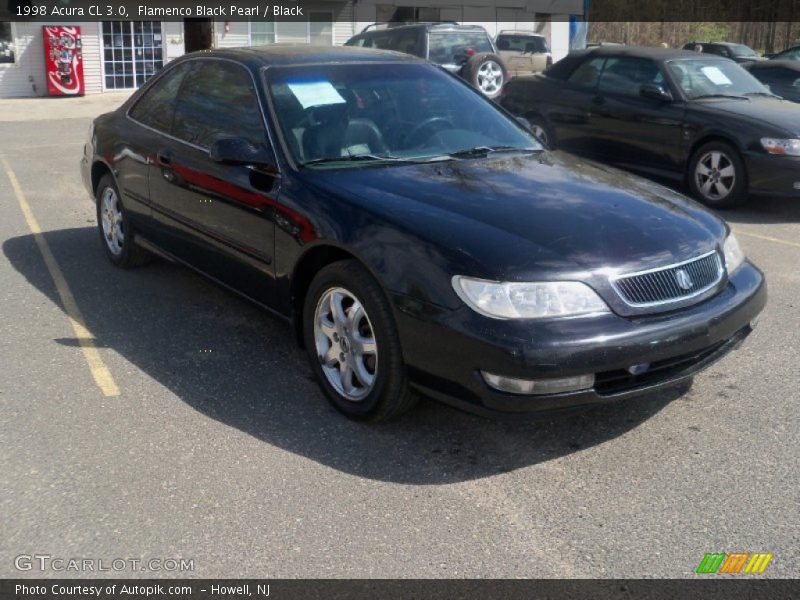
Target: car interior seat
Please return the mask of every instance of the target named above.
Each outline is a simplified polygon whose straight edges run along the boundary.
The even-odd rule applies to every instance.
[[[310,116],[313,124],[302,133],[302,148],[306,160],[329,157],[333,158],[359,154],[386,154],[388,150],[380,130],[370,119],[350,118],[348,104],[341,103],[323,106],[314,107]]]

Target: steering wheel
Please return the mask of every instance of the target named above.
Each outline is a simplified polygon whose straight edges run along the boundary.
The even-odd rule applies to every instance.
[[[406,148],[414,148],[429,138],[434,134],[449,127],[453,129],[453,125],[449,119],[439,116],[434,116],[426,119],[412,128],[410,132],[405,137],[405,144]],[[429,129],[430,131],[426,137],[422,138],[421,134]]]

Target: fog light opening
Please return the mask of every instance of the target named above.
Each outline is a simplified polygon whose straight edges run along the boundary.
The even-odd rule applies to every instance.
[[[595,380],[594,374],[589,374],[560,378],[553,378],[529,380],[508,377],[481,371],[481,375],[488,385],[496,390],[508,393],[524,395],[544,395],[585,390],[593,387]]]

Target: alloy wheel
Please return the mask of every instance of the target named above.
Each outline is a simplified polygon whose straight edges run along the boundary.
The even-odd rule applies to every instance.
[[[730,194],[736,183],[736,169],[731,159],[725,153],[718,150],[712,150],[702,155],[696,164],[694,176],[697,188],[704,197],[710,200],[722,200]]]
[[[101,198],[101,219],[104,238],[109,249],[113,255],[117,256],[122,253],[125,239],[122,210],[117,193],[113,188],[109,187],[104,189]]]
[[[340,286],[326,290],[321,296],[316,307],[314,317],[314,337],[317,356],[326,379],[338,394],[349,401],[356,402],[364,400],[374,388],[377,375],[378,350],[373,328],[363,305],[355,295]]]
[[[478,70],[477,75],[478,86],[483,93],[487,95],[494,95],[502,88],[503,82],[503,70],[495,61],[489,60],[481,65]]]

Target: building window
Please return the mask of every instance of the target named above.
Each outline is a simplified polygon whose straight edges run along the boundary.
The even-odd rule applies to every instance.
[[[433,22],[441,20],[441,10],[436,8],[405,6],[397,6],[393,4],[378,4],[376,7],[376,21],[380,23],[396,23]]]
[[[272,44],[276,42],[275,23],[271,21],[251,21],[250,40],[250,45],[260,45]]]
[[[320,45],[333,45],[333,14],[330,12],[309,12],[309,40],[311,44]]]
[[[132,89],[141,86],[163,66],[163,40],[160,22],[146,21],[125,22],[121,21],[104,21],[103,26],[103,45],[105,89]]]
[[[289,21],[269,22],[253,21],[250,25],[250,44],[256,46],[279,42],[296,43],[306,43],[322,45],[333,45],[333,13],[329,11],[315,11],[309,13],[309,21]]]
[[[0,22],[0,64],[13,64],[15,61],[15,48],[14,43],[15,37],[14,24],[10,22]]]

